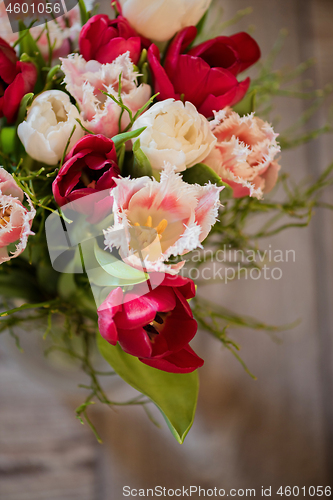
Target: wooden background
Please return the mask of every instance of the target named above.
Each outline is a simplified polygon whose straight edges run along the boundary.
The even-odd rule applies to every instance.
[[[97,444],[89,429],[74,419],[73,409],[84,397],[78,393],[71,397],[66,389],[58,391],[41,376],[35,377],[24,367],[23,354],[10,355],[6,338],[0,338],[0,500],[117,500],[122,498],[122,487],[147,488],[159,485],[169,488],[193,485],[209,488],[256,488],[259,496],[260,486],[273,487],[272,498],[281,498],[274,493],[281,486],[325,486],[333,483],[333,412],[332,383],[333,267],[333,216],[318,210],[309,229],[288,231],[269,241],[273,249],[295,249],[297,261],[282,264],[283,276],[281,280],[242,281],[207,287],[205,294],[238,312],[255,316],[272,324],[283,324],[302,318],[300,326],[282,335],[283,344],[276,344],[266,333],[234,330],[233,335],[243,346],[241,355],[259,380],[253,381],[227,351],[202,331],[194,347],[208,361],[200,371],[201,387],[197,416],[193,427],[182,447],[174,441],[165,425],[160,429],[153,427],[140,407],[114,410],[95,409],[91,414],[104,441],[104,445]],[[228,20],[239,10],[252,5],[255,11],[236,27],[237,31],[256,25],[255,36],[266,56],[282,28],[287,28],[290,35],[278,63],[293,66],[314,55],[318,64],[309,74],[319,88],[333,80],[333,0],[216,0],[216,7],[224,7],[224,20]],[[332,159],[331,136],[296,151],[285,153],[282,159],[283,169],[300,178],[307,174],[316,176]],[[304,107],[301,102],[286,99],[278,102],[282,126],[292,123]],[[321,113],[312,120],[312,127],[322,123],[323,117]],[[116,396],[122,394],[122,385],[116,387]],[[226,31],[229,35],[235,28]]]

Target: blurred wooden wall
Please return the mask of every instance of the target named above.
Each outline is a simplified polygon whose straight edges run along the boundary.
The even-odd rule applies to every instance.
[[[65,399],[40,380],[29,378],[20,363],[11,359],[0,346],[0,500],[117,500],[122,498],[122,487],[147,488],[161,485],[170,488],[193,485],[209,488],[259,488],[272,486],[274,492],[281,486],[324,486],[333,483],[332,327],[333,323],[332,288],[333,216],[318,210],[308,230],[291,229],[265,242],[274,249],[296,250],[296,262],[282,263],[283,277],[280,281],[251,280],[207,287],[202,293],[240,313],[255,316],[271,324],[284,324],[302,317],[302,323],[295,329],[282,335],[283,344],[276,344],[266,333],[244,330],[231,333],[243,345],[241,355],[259,380],[253,381],[231,355],[205,333],[201,333],[195,344],[196,349],[207,361],[200,371],[201,383],[199,405],[194,425],[183,446],[174,442],[166,426],[158,430],[148,420],[142,409],[126,408],[117,411],[97,409],[92,415],[105,443],[99,446],[88,429],[74,419],[73,409],[77,401]],[[224,20],[228,20],[240,9],[253,5],[253,14],[227,30],[226,34],[253,26],[264,57],[268,54],[281,28],[288,28],[289,37],[277,63],[294,67],[310,57],[317,57],[317,66],[308,73],[318,88],[333,80],[333,1],[326,0],[216,0],[214,8],[224,8]],[[317,175],[332,159],[332,137],[325,137],[309,146],[282,154],[282,168],[299,179],[307,175]],[[295,100],[280,99],[278,106],[282,128],[291,123],[304,110],[303,103]],[[323,115],[319,114],[312,119],[311,128],[322,124]]]

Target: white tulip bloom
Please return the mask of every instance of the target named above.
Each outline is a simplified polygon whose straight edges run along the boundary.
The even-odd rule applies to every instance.
[[[194,165],[201,162],[206,158],[216,143],[216,139],[210,128],[209,123],[205,117],[199,113],[193,104],[189,102],[184,103],[172,99],[168,99],[155,104],[138,118],[133,125],[133,130],[143,127],[147,127],[140,135],[140,147],[150,162],[153,169],[158,170],[163,170],[165,161],[175,166],[177,172],[181,172]]]
[[[187,26],[196,25],[209,7],[212,0],[120,0],[123,14],[138,33],[150,39],[163,42],[169,40],[179,31]]]
[[[75,119],[80,119],[80,115],[76,107],[71,103],[68,95],[62,91],[56,90],[50,90],[42,93],[35,98],[28,112],[26,120],[19,125],[17,132],[20,139],[24,146],[27,153],[34,159],[40,162],[50,165],[55,165],[61,160],[69,138],[74,126],[76,126],[68,148],[68,152],[84,134],[83,130]]]

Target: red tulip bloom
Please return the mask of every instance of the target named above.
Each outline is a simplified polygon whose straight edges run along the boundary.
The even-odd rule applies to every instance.
[[[141,362],[153,367],[167,372],[178,373],[189,373],[203,365],[203,360],[196,355],[189,345],[197,330],[197,325],[187,300],[195,296],[195,288],[192,280],[178,276],[165,275],[164,279],[160,285],[146,293],[145,284],[136,285],[131,291],[124,294],[120,286],[111,292],[98,310],[100,334],[111,344],[115,346],[118,341],[123,350],[129,354],[138,357]],[[150,278],[154,280],[154,274]]]
[[[251,36],[245,33],[239,33],[229,37],[221,36],[203,43],[185,52],[196,37],[197,29],[193,26],[182,30],[175,38],[169,48],[166,56],[164,69],[161,64],[159,50],[155,45],[151,45],[148,51],[148,59],[153,76],[155,91],[160,92],[158,99],[163,100],[171,97],[179,100],[183,94],[185,100],[191,102],[197,107],[198,111],[207,117],[213,116],[213,112],[235,104],[244,97],[248,89],[250,82],[249,78],[239,82],[235,76],[256,62],[260,56],[259,46]]]
[[[85,202],[74,204],[75,208],[90,215],[90,223],[99,220],[111,211],[113,200],[108,194],[105,198],[105,191],[113,188],[116,184],[114,179],[120,175],[115,147],[113,141],[102,135],[87,135],[79,140],[67,156],[64,163],[59,172],[52,185],[53,194],[56,202],[60,207],[64,205],[84,197],[101,192],[101,197],[96,197],[85,198]]]
[[[0,117],[5,116],[9,124],[15,121],[20,103],[25,94],[33,91],[37,78],[37,70],[34,64],[29,62],[22,62],[18,61],[15,51],[6,41],[0,38]]]
[[[110,63],[120,55],[129,51],[131,59],[135,65],[139,60],[142,48],[150,45],[149,41],[140,37],[130,25],[126,18],[119,16],[115,19],[111,20],[106,14],[94,15],[83,27],[80,33],[79,42],[80,53],[86,61],[93,59],[103,64]]]

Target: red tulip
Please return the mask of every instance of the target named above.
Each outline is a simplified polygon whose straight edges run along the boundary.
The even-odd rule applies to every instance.
[[[117,157],[115,147],[113,141],[101,135],[87,135],[79,140],[67,156],[63,165],[53,183],[52,188],[55,201],[61,206],[91,194],[113,188],[115,184],[114,178],[119,176],[120,172],[117,162]]]
[[[118,341],[124,351],[139,358],[142,363],[167,372],[178,373],[189,373],[203,365],[203,360],[196,355],[189,345],[197,330],[197,325],[187,300],[195,296],[195,288],[192,280],[178,276],[165,275],[164,279],[160,285],[147,293],[144,284],[137,285],[129,292],[124,293],[120,287],[111,292],[98,310],[100,334],[111,344],[115,346]],[[150,280],[154,279],[153,273]]]
[[[34,64],[29,62],[22,62],[18,61],[15,51],[6,41],[0,38],[0,117],[5,116],[9,124],[15,121],[20,103],[25,94],[33,91],[37,78],[37,70]]]
[[[113,20],[104,14],[93,16],[82,28],[79,39],[79,46],[81,54],[86,61],[93,59],[103,64],[110,63],[120,55],[129,51],[131,59],[135,65],[139,60],[142,48],[150,45],[149,41],[140,37],[130,25],[126,18],[119,16]]]
[[[249,78],[239,82],[235,76],[256,62],[260,56],[259,46],[251,36],[245,33],[239,33],[229,37],[221,36],[203,43],[185,52],[196,37],[197,29],[192,26],[182,30],[174,39],[167,52],[164,69],[160,63],[160,57],[159,50],[155,45],[151,45],[148,51],[148,59],[152,73],[156,92],[160,92],[158,99],[163,100],[171,97],[179,100],[183,94],[184,100],[192,102],[197,108],[199,112],[208,117],[213,116],[213,112],[235,104],[241,100],[247,92],[250,82]]]

